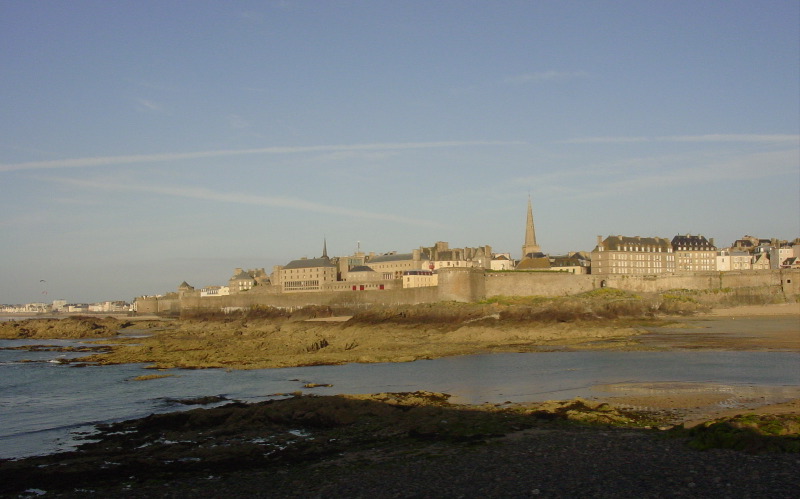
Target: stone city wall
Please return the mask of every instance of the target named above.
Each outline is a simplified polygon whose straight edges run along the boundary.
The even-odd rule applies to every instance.
[[[485,294],[481,299],[490,298],[498,296],[558,296],[571,295],[593,290],[600,285],[588,274],[577,274],[557,272],[487,272],[484,277],[485,283]]]
[[[800,269],[763,270],[759,271],[681,273],[653,276],[611,275],[599,276],[550,272],[488,272],[481,269],[453,268],[439,270],[439,286],[433,287],[356,291],[275,294],[257,287],[245,292],[227,296],[200,297],[199,291],[155,297],[138,298],[136,304],[138,313],[179,314],[181,310],[214,310],[248,308],[256,305],[286,308],[297,308],[309,305],[356,307],[378,304],[388,305],[430,303],[445,301],[474,302],[498,296],[561,296],[572,295],[605,287],[620,289],[637,293],[660,293],[671,290],[720,291],[720,302],[735,296],[744,303],[749,297],[756,301],[774,298],[790,301],[800,301]]]
[[[293,293],[277,294],[259,291],[258,287],[245,292],[227,296],[207,297],[200,298],[198,294],[184,295],[180,301],[180,309],[185,310],[217,310],[249,308],[255,306],[270,306],[280,308],[298,308],[311,305],[325,305],[333,307],[356,307],[374,304],[389,304],[430,303],[438,301],[438,294],[436,286],[420,288],[325,292]]]

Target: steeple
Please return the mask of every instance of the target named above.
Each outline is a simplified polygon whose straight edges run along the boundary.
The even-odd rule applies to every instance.
[[[327,248],[326,237],[324,237],[323,246],[323,251],[322,258],[328,259]]]
[[[522,247],[522,258],[524,259],[528,254],[535,253],[541,253],[541,249],[536,240],[530,195],[529,195],[527,216],[524,245]]]

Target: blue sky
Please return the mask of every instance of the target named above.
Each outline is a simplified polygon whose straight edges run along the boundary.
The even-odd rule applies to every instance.
[[[724,247],[745,234],[790,239],[800,236],[800,4],[791,1],[496,1],[255,1],[251,2],[91,1],[5,1],[0,4],[0,303],[125,299],[174,290],[183,279],[196,286],[226,283],[235,267],[271,267],[304,256],[320,256],[324,236],[331,255],[351,254],[359,243],[366,252],[406,251],[441,240],[455,247],[488,245],[519,258],[529,194],[533,202],[538,242],[550,254],[593,249],[597,235],[664,236],[703,234]]]

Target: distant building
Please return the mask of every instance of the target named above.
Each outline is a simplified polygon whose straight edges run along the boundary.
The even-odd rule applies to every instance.
[[[675,271],[682,272],[712,271],[716,270],[716,263],[717,249],[714,245],[713,238],[708,241],[703,235],[676,235],[671,242],[672,248],[675,255]]]
[[[498,254],[493,254],[492,259],[490,265],[490,270],[501,271],[513,270],[515,266],[515,263],[511,257],[510,253],[502,253]]]
[[[752,257],[752,270],[769,270],[771,267],[770,260],[768,252],[757,252]]]
[[[195,288],[187,283],[188,282],[184,281],[178,286],[178,288],[177,292],[179,297],[181,297],[193,292],[194,292]]]
[[[716,258],[716,270],[721,272],[745,270],[751,270],[752,266],[752,256],[747,251],[739,251],[728,249],[718,251]]]
[[[270,283],[269,277],[268,276],[263,268],[245,270],[241,268],[235,268],[233,275],[229,280],[228,285],[229,294],[234,294],[248,291],[249,290],[258,285],[266,285]]]
[[[207,297],[226,296],[230,294],[230,288],[227,286],[207,286],[200,289],[200,297]]]
[[[368,266],[364,265],[359,265],[349,269],[345,280],[353,282],[368,282],[384,280],[383,276]]]
[[[379,255],[371,255],[366,258],[366,265],[381,275],[383,279],[398,279],[402,278],[403,272],[415,270],[432,270],[433,264],[429,255],[418,250],[408,253],[402,253],[392,252]]]
[[[566,272],[576,274],[588,274],[591,266],[591,260],[589,255],[584,252],[576,252],[561,256],[549,257],[550,263],[550,270],[553,271]]]
[[[456,248],[450,248],[448,243],[440,241],[431,247],[422,247],[419,249],[420,255],[427,255],[431,262],[433,271],[442,268],[482,268],[487,269],[491,267],[492,255],[491,246]]]
[[[283,266],[275,266],[273,273],[273,285],[278,286],[281,292],[289,293],[294,292],[314,292],[323,291],[328,284],[337,282],[337,267],[327,255],[327,246],[325,241],[323,247],[323,253],[321,257],[312,259],[304,258],[294,260]]]
[[[520,260],[516,266],[516,270],[549,270],[550,266],[549,258],[541,251],[541,247],[537,243],[534,224],[531,201],[529,196],[528,202],[524,241],[522,248],[522,255]]]
[[[402,287],[405,288],[429,287],[438,285],[438,274],[432,271],[427,270],[417,270],[413,271],[408,271],[404,272],[402,278],[403,282]]]
[[[535,256],[542,254],[541,248],[538,244],[536,238],[532,208],[531,200],[529,195],[528,203],[525,236],[522,248],[522,253],[521,260],[523,260],[530,255]]]
[[[650,275],[674,272],[675,268],[675,257],[672,246],[669,240],[658,237],[633,237],[617,235],[618,236],[609,236],[604,240],[601,235],[597,237],[597,245],[591,255],[591,273],[601,275],[621,274],[644,275]]]

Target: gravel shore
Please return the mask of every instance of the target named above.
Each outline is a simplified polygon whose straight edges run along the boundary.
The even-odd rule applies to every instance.
[[[698,451],[688,448],[683,440],[662,438],[648,432],[609,428],[562,428],[550,430],[531,430],[486,443],[453,445],[434,444],[423,450],[392,449],[354,454],[343,452],[322,463],[300,467],[218,473],[211,472],[203,476],[151,483],[130,483],[119,487],[79,491],[51,497],[206,498],[242,498],[263,497],[286,498],[315,497],[390,498],[453,497],[519,497],[665,498],[670,497],[726,498],[797,498],[800,491],[800,454],[751,455],[731,450]]]

